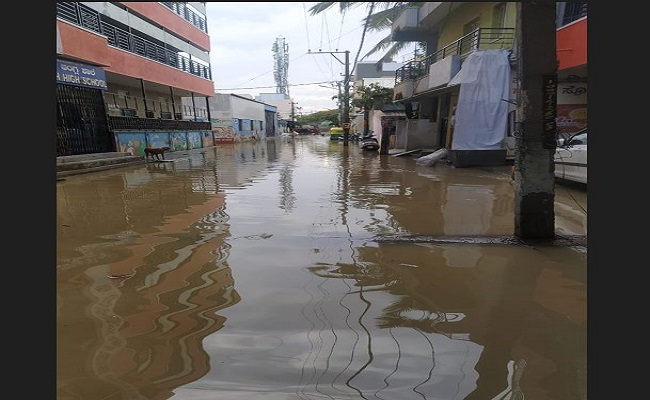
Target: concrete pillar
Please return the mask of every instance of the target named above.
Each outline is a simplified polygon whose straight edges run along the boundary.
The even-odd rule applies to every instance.
[[[553,159],[556,145],[555,126],[557,81],[555,2],[517,2],[518,12],[517,34],[519,91],[517,115],[518,129],[515,163],[516,194],[515,201],[515,236],[525,239],[551,239],[555,237],[554,194],[555,184]]]

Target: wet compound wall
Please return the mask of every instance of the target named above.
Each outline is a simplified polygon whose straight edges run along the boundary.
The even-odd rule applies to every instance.
[[[177,151],[181,151],[214,146],[214,139],[211,131],[174,132],[138,132],[130,131],[128,132],[114,132],[117,151],[122,152],[127,152],[133,155],[145,156],[144,151],[145,147],[170,147],[170,152]]]

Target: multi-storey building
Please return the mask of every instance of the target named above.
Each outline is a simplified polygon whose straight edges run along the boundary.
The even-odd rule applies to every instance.
[[[481,155],[489,154],[505,160],[505,151],[502,147],[502,140],[494,140],[495,129],[501,131],[496,134],[504,136],[508,113],[511,79],[509,75],[509,63],[514,45],[516,17],[516,4],[508,2],[428,2],[419,7],[408,8],[393,22],[392,37],[393,41],[416,41],[426,44],[426,55],[406,63],[396,71],[395,99],[405,105],[409,119],[397,126],[396,147],[405,151],[418,149],[454,148],[454,121],[464,116],[455,112],[463,85],[451,80],[460,77],[462,67],[477,62],[471,68],[483,70],[479,75],[485,78],[472,84],[492,87],[475,87],[473,93],[489,93],[497,99],[482,99],[481,104],[491,107],[496,100],[498,112],[485,109],[477,113],[499,119],[498,124],[482,124],[486,128],[474,133],[470,147],[487,151]],[[473,60],[479,54],[485,58]]]
[[[556,46],[558,66],[557,116],[556,121],[559,134],[565,137],[587,126],[587,2],[557,2],[557,23]]]
[[[388,88],[393,88],[395,81],[395,71],[403,65],[402,63],[392,62],[383,62],[364,61],[356,63],[355,72],[353,79],[353,97],[360,97],[356,90],[374,84]],[[402,105],[385,104],[381,109],[376,109],[368,110],[368,116],[364,115],[364,110],[357,110],[350,116],[353,129],[356,133],[364,132],[366,127],[365,123],[367,122],[367,130],[375,132],[382,132],[382,126],[393,125],[398,119],[405,119],[405,114]]]
[[[418,148],[445,148],[453,150],[459,135],[454,136],[454,123],[460,119],[472,126],[472,137],[465,138],[460,146],[488,151],[492,155],[473,161],[479,163],[500,163],[503,159],[514,155],[514,140],[516,107],[518,94],[516,40],[517,8],[515,2],[428,2],[420,7],[408,7],[392,24],[392,40],[426,43],[426,56],[408,62],[396,71],[394,100],[404,104],[410,118],[397,126],[397,148],[408,151]],[[586,79],[587,73],[586,42],[587,10],[586,3],[558,2],[556,6],[557,23],[556,48],[558,67],[557,125],[560,133],[574,131],[586,124]],[[463,85],[484,98],[475,98],[474,106],[481,104],[482,108],[473,114],[456,112]],[[485,116],[486,121],[480,121],[479,115]]]
[[[57,2],[57,156],[122,151],[142,156],[146,146],[168,146],[174,151],[214,145],[209,118],[208,97],[215,94],[209,63],[210,40],[206,21],[205,2]],[[183,105],[182,98],[192,98],[191,105]]]

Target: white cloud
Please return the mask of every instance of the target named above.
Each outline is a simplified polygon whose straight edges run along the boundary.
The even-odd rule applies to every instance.
[[[345,70],[344,61],[345,54],[308,54],[308,52],[324,52],[349,51],[349,62],[351,70],[361,40],[363,19],[367,13],[366,7],[361,5],[352,9],[343,16],[336,5],[316,16],[311,16],[309,10],[316,2],[206,2],[207,20],[211,43],[210,59],[216,90],[221,93],[250,94],[254,96],[260,93],[274,93],[276,86],[273,72],[274,66],[272,47],[277,38],[283,37],[288,45],[289,60],[288,71],[289,92],[292,99],[301,107],[304,114],[326,109],[336,109],[336,101],[331,99],[339,91],[335,88],[321,87],[322,82],[342,81]],[[361,55],[362,56],[381,39],[391,33],[387,30],[377,33],[367,33]],[[382,54],[378,54],[365,61],[377,60]]]

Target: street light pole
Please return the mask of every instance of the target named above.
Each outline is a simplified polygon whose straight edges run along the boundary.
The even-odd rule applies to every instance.
[[[348,147],[349,143],[350,119],[349,114],[350,114],[349,91],[349,51],[325,51],[311,52],[309,49],[308,54],[322,54],[326,53],[331,54],[338,61],[345,66],[344,89],[343,99],[344,103],[343,108],[342,120],[341,122],[344,133],[343,134],[343,145]],[[345,53],[345,62],[343,62],[337,58],[334,54],[340,54]],[[341,100],[341,96],[339,94],[339,100]]]
[[[349,74],[349,51],[345,51],[345,63],[344,98],[345,101],[343,117],[344,142],[344,146],[348,146],[349,142],[350,120],[349,84],[350,77]]]

